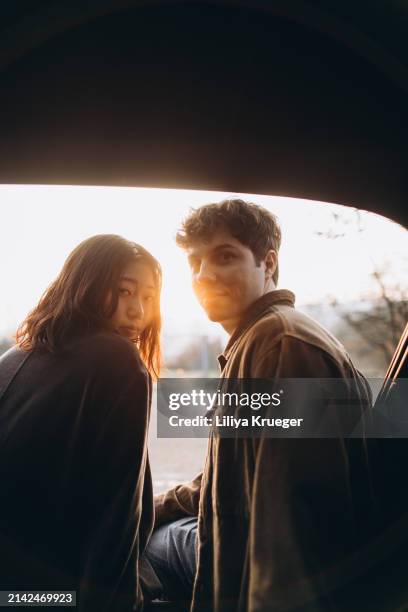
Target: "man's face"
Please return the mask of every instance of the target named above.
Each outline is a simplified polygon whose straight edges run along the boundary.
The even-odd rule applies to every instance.
[[[201,305],[206,312],[210,320],[221,323],[228,333],[232,333],[240,321],[246,309],[255,301],[265,293],[267,285],[266,274],[266,266],[264,261],[257,267],[252,251],[226,231],[221,231],[214,234],[210,241],[206,242],[197,241],[194,245],[187,249],[188,258],[192,274],[192,282],[194,291]]]

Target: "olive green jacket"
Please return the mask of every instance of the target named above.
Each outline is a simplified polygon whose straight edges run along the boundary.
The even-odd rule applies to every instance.
[[[223,438],[213,433],[210,438],[204,472],[190,482],[155,498],[156,525],[188,515],[198,515],[197,571],[191,611],[211,610],[215,612],[240,611],[259,612],[301,609],[310,604],[312,610],[336,610],[336,595],[344,580],[351,581],[359,566],[349,560],[364,536],[363,524],[371,502],[369,476],[364,440],[343,438],[273,439],[266,436]],[[353,365],[343,346],[328,332],[309,317],[295,310],[293,292],[275,289],[252,304],[220,358],[222,388],[228,391],[228,381],[234,379],[337,378],[359,398],[357,409],[362,412],[370,406],[371,398],[367,382]]]

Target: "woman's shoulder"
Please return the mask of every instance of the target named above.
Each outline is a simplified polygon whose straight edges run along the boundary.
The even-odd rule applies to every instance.
[[[127,365],[132,368],[145,372],[145,367],[141,359],[137,348],[135,344],[113,332],[100,332],[83,337],[72,345],[69,352],[81,363],[88,365],[92,364],[97,367],[101,368],[108,367],[112,372],[112,368],[118,367],[123,368]]]
[[[78,341],[78,348],[92,352],[96,352],[102,350],[116,351],[124,353],[130,353],[134,351],[135,345],[115,332],[105,331],[100,331],[82,337]]]

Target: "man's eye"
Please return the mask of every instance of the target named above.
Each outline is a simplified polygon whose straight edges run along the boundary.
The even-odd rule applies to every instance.
[[[154,296],[146,296],[144,299],[145,302],[152,302],[154,298]]]
[[[224,252],[220,254],[220,260],[225,263],[226,262],[230,261],[235,258],[233,253],[225,252]]]
[[[131,295],[131,293],[129,289],[125,288],[119,288],[119,295],[125,297]]]

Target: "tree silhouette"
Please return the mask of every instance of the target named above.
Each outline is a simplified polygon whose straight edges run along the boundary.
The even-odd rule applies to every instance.
[[[353,312],[346,312],[340,308],[337,300],[332,298],[331,303],[345,323],[372,349],[379,349],[382,353],[387,366],[392,357],[408,319],[408,289],[407,284],[393,278],[392,262],[385,261],[378,265],[370,255],[372,270],[370,275],[373,282],[373,296],[369,296],[361,300],[361,307]],[[366,228],[363,217],[358,209],[353,209],[351,216],[341,217],[335,212],[332,225],[326,231],[316,231],[316,234],[330,240],[342,239],[351,230],[357,231],[363,238]],[[398,262],[405,271],[404,278],[408,278],[408,260]]]

